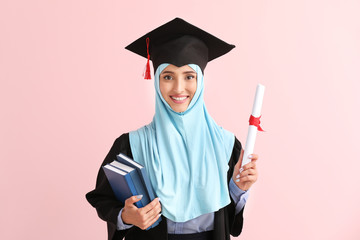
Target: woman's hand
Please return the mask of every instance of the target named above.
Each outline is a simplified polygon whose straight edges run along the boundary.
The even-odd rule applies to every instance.
[[[124,223],[129,225],[131,224],[136,226],[144,230],[151,226],[154,222],[155,223],[160,216],[161,209],[161,205],[159,201],[159,198],[155,198],[154,200],[144,207],[140,208],[138,208],[133,204],[136,202],[140,201],[142,196],[140,195],[138,196],[133,196],[129,198],[125,201],[125,205],[123,209],[121,217]]]
[[[233,174],[232,178],[236,185],[241,189],[245,191],[249,189],[256,181],[258,176],[258,173],[256,167],[256,162],[258,159],[258,155],[256,154],[251,154],[251,162],[250,162],[242,167],[244,168],[241,169],[241,165],[244,152],[243,150],[242,150],[238,161],[234,168]]]

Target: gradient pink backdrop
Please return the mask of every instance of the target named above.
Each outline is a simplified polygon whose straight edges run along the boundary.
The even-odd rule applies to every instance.
[[[360,1],[335,0],[183,1],[104,1],[34,0],[30,1],[2,0],[0,6],[0,100],[1,107],[0,130],[0,191],[0,239],[106,239],[106,226],[97,216],[95,210],[85,201],[85,193],[94,187],[98,167],[114,141],[121,133],[136,129],[150,122],[154,111],[153,81],[143,81],[141,76],[146,60],[124,50],[125,46],[141,35],[176,16],[181,17],[235,45],[235,49],[224,57],[209,63],[205,73],[206,81],[205,99],[210,113],[221,126],[234,132],[244,144],[246,138],[248,117],[250,113],[256,84],[262,82],[266,87],[263,109],[263,126],[266,132],[258,135],[256,151],[260,156],[258,164],[260,174],[258,182],[253,187],[246,207],[243,233],[238,239],[254,240],[263,239],[323,239],[329,240],[346,239],[351,240],[360,239],[359,174],[360,163],[359,144],[360,32]]]

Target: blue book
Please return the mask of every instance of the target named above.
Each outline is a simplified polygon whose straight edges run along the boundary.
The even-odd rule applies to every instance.
[[[117,159],[119,162],[134,168],[136,168],[140,176],[143,183],[146,187],[150,201],[150,202],[156,198],[156,196],[152,187],[150,180],[148,176],[145,168],[140,164],[136,162],[127,156],[121,153],[118,156],[117,154]]]
[[[136,169],[139,174],[140,177],[144,187],[146,188],[148,195],[149,199],[149,203],[150,202],[156,198],[156,196],[151,184],[151,183],[145,168],[140,164],[136,162],[135,161],[124,154],[120,153],[121,154],[117,155],[117,161],[123,164],[131,167]],[[147,229],[147,230],[156,226],[161,222],[161,216],[151,227]]]
[[[140,201],[142,204],[142,206],[146,206],[150,201],[147,190],[146,189],[137,170],[134,168],[124,164],[117,161],[114,161],[109,164],[123,171],[127,172],[130,176],[135,188],[138,195],[143,195],[143,196]]]
[[[108,180],[115,195],[117,199],[123,203],[125,203],[125,200],[130,197],[135,195],[139,195],[136,189],[131,177],[128,173],[117,168],[109,164],[106,165],[102,167]],[[134,204],[139,208],[143,207],[143,205],[141,201],[139,201]]]

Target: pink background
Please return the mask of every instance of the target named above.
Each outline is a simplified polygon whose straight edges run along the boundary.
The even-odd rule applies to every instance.
[[[355,0],[272,0],[246,1],[242,0],[224,1],[144,1],[140,5],[137,1],[41,0],[1,0],[0,5],[0,102],[1,106],[0,149],[0,239],[106,239],[106,225],[98,218],[95,211],[85,200],[85,194],[94,187],[98,168],[113,142],[121,133],[136,129],[150,122],[154,112],[154,98],[153,81],[141,80],[146,60],[123,49],[127,44],[148,31],[178,16],[204,29],[237,46],[234,50],[222,58],[209,63],[205,73],[206,81],[205,98],[209,112],[220,125],[234,132],[244,144],[256,83],[266,85],[262,122],[266,132],[258,135],[256,151],[260,156],[258,163],[260,176],[253,188],[246,208],[243,234],[237,239],[314,239],[319,240],[360,239],[359,223],[360,219],[359,129],[360,47],[360,2]]]

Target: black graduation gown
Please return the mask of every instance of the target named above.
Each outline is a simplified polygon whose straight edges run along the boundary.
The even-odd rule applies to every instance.
[[[167,240],[167,227],[166,218],[162,216],[162,220],[159,225],[147,231],[141,229],[135,226],[129,229],[119,231],[116,229],[118,213],[124,206],[121,202],[116,199],[102,168],[100,167],[97,178],[96,188],[85,195],[88,201],[96,210],[101,219],[107,222],[108,240],[119,240],[125,238],[127,240],[138,240],[142,239],[157,240]],[[241,233],[243,224],[243,213],[244,207],[239,213],[235,215],[235,204],[230,196],[231,203],[225,207],[215,212],[214,233],[213,240],[230,240],[230,235],[237,236]],[[126,133],[117,138],[102,164],[102,166],[113,161],[119,153],[127,154],[125,155],[132,157],[128,133]],[[232,176],[233,170],[236,163],[239,158],[241,150],[241,144],[235,137],[235,142],[232,155],[229,161],[229,169],[227,174],[228,182],[229,182]]]

